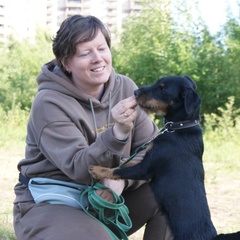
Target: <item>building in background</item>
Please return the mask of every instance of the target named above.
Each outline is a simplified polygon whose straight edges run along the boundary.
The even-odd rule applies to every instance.
[[[53,34],[57,31],[62,21],[68,17],[76,14],[89,15],[93,15],[101,19],[109,28],[112,34],[113,41],[116,37],[116,33],[121,31],[124,20],[130,15],[140,12],[141,8],[139,1],[129,0],[0,0],[0,41],[4,41],[6,37],[12,34],[16,38],[34,38],[38,27],[46,30]]]

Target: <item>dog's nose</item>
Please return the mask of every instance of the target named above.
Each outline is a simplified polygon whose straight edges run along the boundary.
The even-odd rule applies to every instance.
[[[135,97],[139,96],[138,95],[138,90],[135,90],[134,93]]]

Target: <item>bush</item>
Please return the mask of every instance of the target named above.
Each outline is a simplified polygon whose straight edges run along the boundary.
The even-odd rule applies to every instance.
[[[225,105],[225,107],[220,107],[217,109],[219,113],[219,114],[212,113],[210,114],[205,114],[204,117],[204,125],[206,133],[207,138],[210,140],[216,139],[216,138],[225,142],[226,142],[226,139],[237,140],[237,139],[240,134],[240,109],[234,109],[234,105],[235,99],[234,97],[230,97],[229,96],[228,101]]]
[[[224,165],[225,170],[236,171],[240,171],[240,150],[239,146],[240,134],[240,114],[239,116],[240,109],[234,109],[234,97],[229,97],[227,102],[224,107],[219,107],[218,110],[219,114],[211,113],[213,114],[205,114],[204,117],[205,120],[204,125],[204,135],[205,149],[204,158],[207,162],[211,162],[220,165]]]
[[[11,145],[14,143],[16,143],[24,141],[26,134],[26,127],[29,114],[29,110],[28,109],[22,110],[20,104],[14,105],[11,109],[7,111],[3,109],[2,105],[0,103],[0,117],[1,115],[0,122],[0,146],[6,146]]]

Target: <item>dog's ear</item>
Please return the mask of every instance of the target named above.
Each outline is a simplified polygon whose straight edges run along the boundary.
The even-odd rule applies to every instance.
[[[190,81],[190,82],[192,86],[191,86],[195,91],[197,87],[197,86],[193,79],[190,79],[192,78],[187,75],[184,75],[183,77]]]
[[[194,89],[190,88],[186,88],[184,92],[184,104],[185,110],[188,116],[189,116],[193,115],[197,110],[198,112],[201,102],[201,100],[199,96],[195,91]]]

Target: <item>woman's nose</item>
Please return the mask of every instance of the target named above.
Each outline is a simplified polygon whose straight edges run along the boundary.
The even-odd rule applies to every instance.
[[[101,54],[98,50],[94,50],[96,51],[93,51],[92,57],[92,61],[94,62],[98,62],[102,60],[102,58]]]

